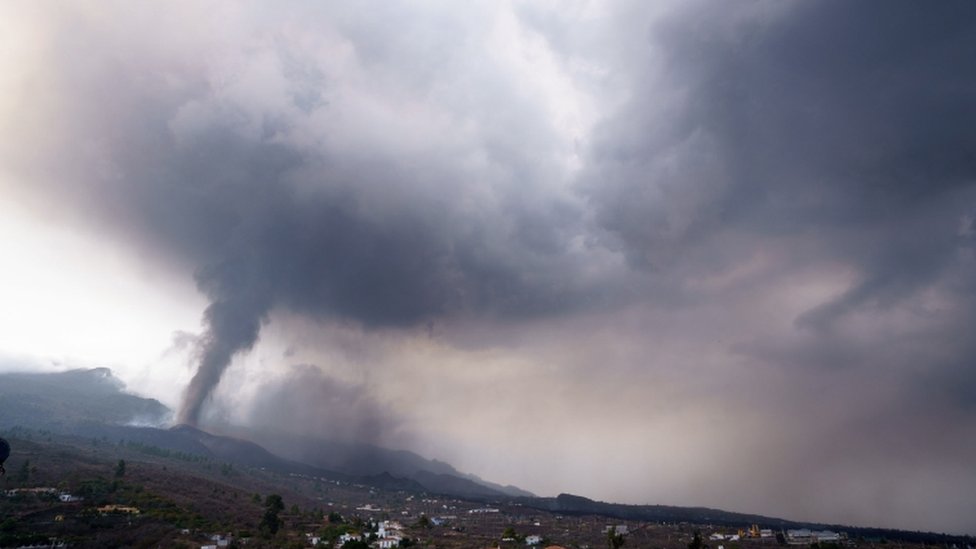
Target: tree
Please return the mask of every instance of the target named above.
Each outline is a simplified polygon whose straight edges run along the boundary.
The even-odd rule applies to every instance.
[[[607,534],[608,549],[618,549],[625,544],[625,539],[623,534],[618,534],[615,526],[611,526],[608,531]]]
[[[702,539],[701,534],[699,530],[695,530],[692,542],[688,544],[688,549],[702,549]]]
[[[281,525],[281,520],[277,515],[284,510],[284,504],[280,495],[274,494],[269,494],[265,500],[265,511],[259,526],[262,531],[273,535],[277,533]]]
[[[25,483],[29,480],[32,469],[29,460],[25,460],[24,462],[18,471],[16,478],[16,480],[22,483]]]
[[[342,534],[348,533],[348,528],[346,525],[338,524],[332,524],[318,531],[320,536],[326,543],[326,546],[333,546]]]
[[[115,477],[120,478],[124,476],[126,471],[126,462],[121,458],[118,462],[115,472]]]

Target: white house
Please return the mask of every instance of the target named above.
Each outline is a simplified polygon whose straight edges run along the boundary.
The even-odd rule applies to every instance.
[[[525,541],[526,545],[539,545],[542,541],[542,537],[538,535],[530,535],[525,537]]]
[[[403,527],[399,522],[393,521],[387,521],[383,520],[378,524],[377,535],[379,538],[390,537],[399,537],[401,531]]]
[[[229,535],[225,536],[220,534],[214,534],[210,536],[210,541],[215,542],[215,547],[219,548],[224,547],[229,547],[232,538],[233,537]]]
[[[814,541],[811,530],[804,528],[799,529],[793,529],[787,530],[787,543],[793,545],[808,545]]]
[[[837,533],[832,531],[825,531],[818,531],[812,532],[812,536],[819,542],[837,542],[841,540],[841,536]]]

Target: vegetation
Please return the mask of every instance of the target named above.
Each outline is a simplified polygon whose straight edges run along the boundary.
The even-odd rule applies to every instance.
[[[494,504],[502,510],[496,514],[467,513],[485,503],[355,485],[318,477],[282,473],[237,465],[232,474],[218,462],[184,460],[180,455],[153,451],[152,446],[87,436],[70,436],[20,428],[0,432],[17,445],[4,490],[24,490],[7,495],[0,493],[0,547],[42,545],[62,542],[75,547],[196,547],[207,544],[212,534],[233,535],[231,546],[259,549],[270,547],[308,547],[306,532],[322,537],[322,546],[336,547],[342,534],[361,534],[364,540],[345,545],[360,548],[376,539],[376,518],[397,518],[404,512],[402,546],[453,548],[498,545],[499,532],[523,542],[525,533],[544,534],[549,543],[566,547],[636,546],[669,549],[707,549],[693,522],[675,523],[645,522],[637,528],[629,518],[614,517],[614,524],[627,523],[632,526],[626,537],[605,528],[610,522],[605,514],[554,512],[535,509],[521,501]],[[884,549],[883,537],[856,538],[861,549]],[[727,547],[750,549],[774,548],[767,539],[765,546],[747,540]],[[136,508],[140,513],[99,511],[105,504]],[[61,503],[57,495],[61,490],[85,500]],[[382,513],[356,511],[367,503],[383,509]],[[441,514],[453,515],[446,523],[431,518]],[[898,543],[902,549],[925,549],[919,545]],[[972,545],[972,538],[962,538],[956,546]],[[837,549],[827,543],[814,549]],[[522,543],[502,543],[510,549]]]
[[[607,533],[607,537],[608,549],[618,549],[625,544],[625,539],[623,534],[616,531],[616,527],[611,526]],[[696,534],[700,544],[700,535]],[[690,545],[688,549],[692,549]]]
[[[284,504],[280,495],[276,494],[270,494],[265,501],[265,511],[258,528],[264,533],[267,533],[273,536],[277,533],[281,526],[282,522],[278,515],[284,508]]]
[[[29,480],[32,472],[32,468],[29,460],[25,460],[15,476],[15,480],[25,485]]]
[[[130,449],[147,455],[165,458],[176,459],[188,462],[196,463],[209,462],[209,458],[201,455],[171,450],[152,445],[134,441],[125,441],[125,446]]]

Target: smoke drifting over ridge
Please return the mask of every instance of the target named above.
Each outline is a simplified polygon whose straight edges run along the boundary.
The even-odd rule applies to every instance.
[[[729,504],[658,479],[616,489],[635,503],[673,494],[674,502],[779,509],[872,522],[912,519],[956,529],[971,528],[976,512],[973,438],[976,349],[969,332],[976,318],[976,109],[975,8],[970,3],[824,2],[813,4],[573,4],[555,11],[534,3],[411,6],[388,1],[366,14],[299,2],[278,10],[219,3],[208,13],[186,4],[165,12],[125,2],[104,7],[8,3],[0,32],[10,47],[0,79],[0,190],[45,218],[85,229],[143,254],[163,268],[192,275],[207,301],[196,368],[180,418],[196,423],[233,357],[252,349],[278,314],[362,329],[364,336],[473,319],[479,328],[442,344],[459,348],[472,339],[511,354],[519,376],[548,382],[512,407],[546,403],[535,410],[567,457],[591,467],[583,449],[609,425],[624,423],[695,450],[693,440],[745,429],[757,444],[710,463],[707,444],[674,467],[706,487],[733,478],[772,479],[749,495],[728,484]],[[469,369],[483,387],[505,369],[439,350],[410,364],[432,381],[444,364]],[[303,389],[357,395],[375,388],[326,378]],[[466,406],[452,394],[467,385],[444,384],[422,399]],[[787,502],[777,488],[788,482],[824,497]],[[652,446],[630,448],[639,465],[662,459]],[[525,349],[540,339],[550,345],[536,362]],[[582,408],[594,392],[618,406]],[[275,396],[316,377],[300,371]],[[796,478],[797,462],[815,468],[809,478]],[[563,480],[596,477],[568,467]],[[421,417],[450,423],[452,411]],[[941,509],[911,501],[951,501]],[[492,409],[495,395],[485,394],[481,409]],[[884,504],[863,506],[865,492]],[[490,441],[491,421],[477,430]],[[833,440],[830,453],[815,442]]]

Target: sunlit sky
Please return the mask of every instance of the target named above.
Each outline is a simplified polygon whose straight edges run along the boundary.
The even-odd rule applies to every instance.
[[[976,316],[976,76],[976,7],[969,3],[579,2],[278,3],[3,2],[0,16],[0,371],[108,366],[136,393],[158,399],[203,428],[229,423],[405,448],[491,480],[549,495],[567,492],[615,502],[708,506],[796,519],[952,532],[976,533],[976,339],[969,334]]]

